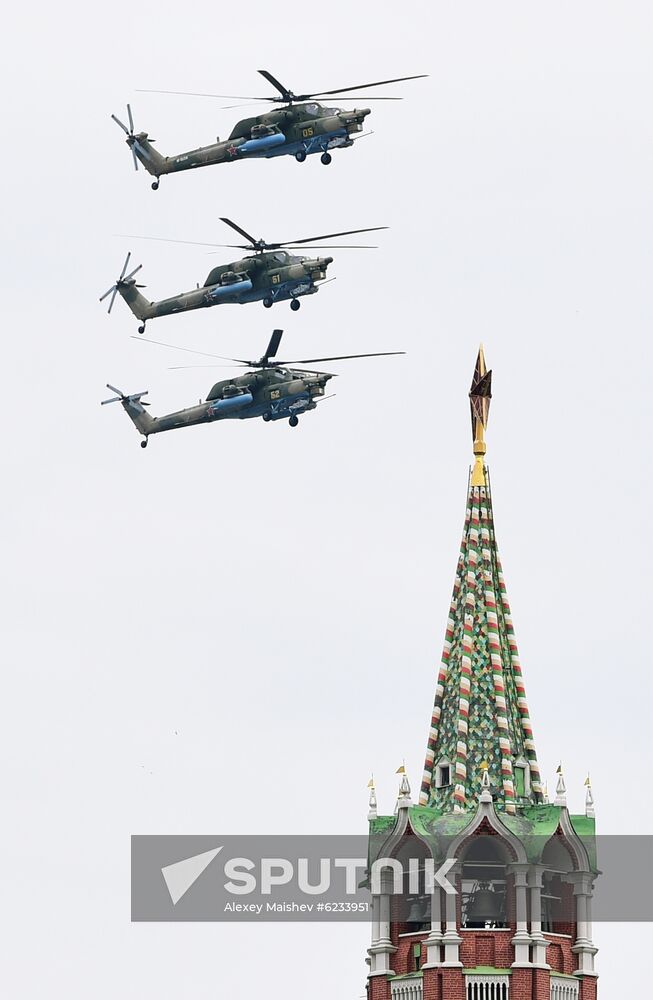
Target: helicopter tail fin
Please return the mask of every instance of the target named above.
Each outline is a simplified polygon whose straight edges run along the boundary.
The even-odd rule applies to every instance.
[[[139,320],[144,321],[152,316],[152,303],[145,298],[141,293],[138,286],[132,281],[118,286],[118,292],[127,304],[132,312]]]
[[[162,174],[166,172],[165,168],[166,160],[154,147],[151,140],[148,137],[147,133],[138,133],[134,138],[132,149],[134,156],[143,165],[147,172],[157,178]]]
[[[107,388],[117,394],[113,397],[102,401],[100,405],[105,405],[119,401],[139,432],[146,438],[157,430],[157,419],[152,417],[146,412],[144,407],[149,404],[142,402],[142,397],[148,394],[147,391],[127,395],[112,385],[107,384]]]

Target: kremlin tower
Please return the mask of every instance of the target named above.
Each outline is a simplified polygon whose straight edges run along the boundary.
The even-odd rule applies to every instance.
[[[470,477],[464,528],[437,682],[419,801],[415,806],[404,768],[394,815],[379,815],[374,787],[370,793],[369,884],[372,894],[372,941],[369,950],[368,1000],[597,1000],[591,918],[591,897],[596,876],[593,800],[588,778],[585,815],[571,815],[567,808],[564,776],[559,766],[555,801],[551,804],[541,782],[523,677],[496,540],[485,439],[491,395],[491,376],[480,348],[470,394],[474,463]]]

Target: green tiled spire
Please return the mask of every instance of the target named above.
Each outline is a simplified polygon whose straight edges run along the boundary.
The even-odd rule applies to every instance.
[[[433,711],[419,803],[458,812],[475,806],[480,791],[483,767],[488,766],[491,786],[499,807],[512,814],[520,803],[526,805],[542,801],[541,784],[518,652],[496,542],[488,471],[484,462],[485,446],[484,437],[491,395],[491,372],[487,372],[482,347],[478,357],[470,395],[475,464],[470,480],[466,516]]]

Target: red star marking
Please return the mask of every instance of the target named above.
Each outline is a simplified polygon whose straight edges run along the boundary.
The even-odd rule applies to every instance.
[[[236,155],[237,153],[237,148],[235,145],[231,145],[233,146],[227,147],[227,153],[232,157]]]

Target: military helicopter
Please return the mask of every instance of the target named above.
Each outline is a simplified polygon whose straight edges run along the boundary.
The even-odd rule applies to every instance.
[[[223,358],[239,367],[255,369],[238,376],[219,381],[212,387],[205,400],[197,405],[159,417],[152,417],[145,411],[143,399],[147,391],[127,395],[110,384],[106,386],[117,395],[101,402],[101,406],[119,401],[142,437],[141,448],[147,447],[149,435],[180,428],[225,419],[245,419],[260,417],[266,422],[287,418],[291,427],[298,426],[300,414],[316,408],[317,402],[324,398],[325,386],[335,374],[291,367],[297,364],[309,364],[349,359],[398,355],[406,352],[383,352],[291,361],[274,361],[284,332],[275,328],[264,355],[257,361]]]
[[[334,258],[294,256],[286,251],[320,240],[389,228],[375,227],[283,242],[269,243],[262,239],[256,239],[238,225],[227,218],[220,219],[250,242],[246,244],[230,245],[199,243],[193,245],[232,248],[254,251],[252,255],[235,262],[217,266],[210,271],[202,287],[156,302],[147,300],[138,290],[144,286],[137,284],[134,278],[142,264],[126,274],[132,252],[127,254],[119,279],[100,298],[101,302],[111,294],[108,310],[110,314],[117,293],[123,298],[132,312],[141,322],[139,333],[144,333],[146,321],[150,319],[225,303],[247,303],[261,300],[267,309],[277,301],[290,300],[290,308],[295,311],[300,308],[300,297],[317,293],[319,289],[317,282],[325,280],[327,268]],[[374,248],[359,245],[335,248]],[[334,249],[329,246],[320,246],[313,249]],[[167,242],[193,242],[185,241],[163,240]]]
[[[266,70],[257,70],[281,95],[252,98],[222,95],[188,93],[183,95],[248,101],[256,103],[269,102],[283,104],[282,108],[239,121],[227,140],[168,157],[162,156],[152,145],[154,141],[146,132],[135,133],[131,107],[127,105],[129,128],[114,115],[110,116],[127,135],[126,141],[131,150],[136,171],[140,162],[154,179],[151,188],[157,190],[162,175],[209,165],[253,158],[268,158],[290,154],[299,162],[304,162],[309,154],[320,153],[322,164],[331,164],[331,149],[352,147],[355,133],[362,133],[364,119],[372,112],[369,108],[346,110],[336,107],[325,107],[312,99],[342,94],[361,89],[421,78],[424,74],[307,94],[294,94]],[[184,94],[184,92],[144,90],[139,92],[151,93]],[[364,100],[402,100],[394,97],[375,96]],[[251,105],[227,105],[223,109]]]

